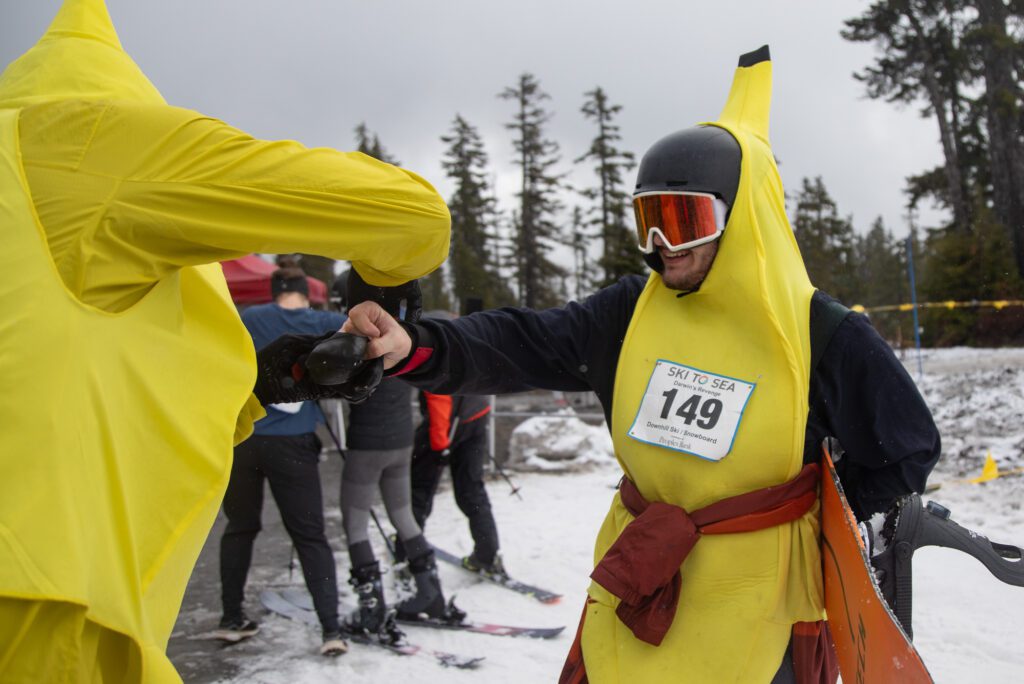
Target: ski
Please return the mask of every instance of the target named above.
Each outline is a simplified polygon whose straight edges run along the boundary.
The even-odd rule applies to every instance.
[[[434,546],[435,555],[437,559],[458,567],[482,579],[524,595],[530,596],[545,604],[554,604],[561,600],[562,595],[531,585],[524,583],[506,576],[499,576],[480,571],[474,571],[463,566],[461,558],[438,547]]]
[[[525,637],[545,639],[549,639],[557,636],[564,630],[564,626],[548,628],[532,627],[522,627],[469,621],[451,622],[440,619],[429,618],[416,620],[406,620],[400,619],[396,620],[399,624],[440,629],[444,630],[463,631],[498,636]]]
[[[497,624],[481,623],[465,620],[455,622],[432,618],[413,620],[396,619],[398,624],[455,631],[462,631],[499,636],[524,637],[548,639],[557,636],[564,630],[564,626],[547,628],[537,627],[521,627]],[[281,593],[283,598],[294,605],[308,611],[313,612],[312,600],[308,592],[298,588],[286,588]],[[355,611],[353,607],[340,604],[339,609],[340,614],[346,614]]]
[[[381,648],[402,656],[429,656],[442,666],[463,669],[475,669],[485,658],[464,656],[453,653],[435,650],[404,641],[396,644],[390,644],[359,633],[345,632],[345,638],[356,644]],[[305,607],[299,603],[312,604],[307,592],[287,588],[282,592],[266,589],[261,594],[261,602],[269,611],[314,627],[319,627],[319,621],[314,611],[310,608]],[[293,602],[290,598],[298,599],[301,595],[302,601]]]

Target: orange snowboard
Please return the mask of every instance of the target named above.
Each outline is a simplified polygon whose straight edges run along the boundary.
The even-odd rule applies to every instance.
[[[920,656],[889,609],[875,584],[864,544],[858,531],[855,517],[847,502],[830,456],[826,451],[822,460],[821,510],[822,514],[822,550],[826,607],[830,629],[836,649],[842,677],[845,684],[871,684],[891,682],[902,684],[929,683],[933,682]]]

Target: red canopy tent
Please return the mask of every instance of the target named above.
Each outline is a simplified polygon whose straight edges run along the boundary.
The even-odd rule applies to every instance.
[[[237,304],[244,305],[267,303],[271,301],[270,279],[273,272],[277,270],[276,266],[255,255],[249,255],[242,258],[221,263],[232,299]],[[322,281],[307,276],[310,303],[325,304],[327,300],[327,287]]]

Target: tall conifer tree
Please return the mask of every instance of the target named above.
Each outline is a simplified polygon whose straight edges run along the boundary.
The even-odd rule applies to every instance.
[[[515,86],[507,88],[499,94],[500,98],[512,101],[516,108],[512,121],[506,124],[506,128],[514,132],[513,146],[516,153],[516,164],[521,169],[521,186],[517,196],[519,200],[517,220],[514,226],[515,272],[520,302],[531,309],[556,305],[559,301],[558,293],[565,271],[551,260],[549,255],[556,244],[563,241],[556,223],[556,214],[562,208],[556,194],[562,185],[562,177],[553,172],[553,168],[559,161],[559,145],[545,136],[544,127],[553,115],[542,105],[549,97],[532,74],[525,73],[520,76]]]
[[[945,162],[940,171],[945,183],[937,197],[951,207],[954,230],[966,233],[971,231],[971,208],[968,172],[965,161],[963,121],[968,103],[962,93],[961,75],[964,59],[955,9],[956,0],[876,0],[862,15],[846,20],[842,36],[849,41],[875,43],[883,53],[875,63],[854,76],[865,84],[869,98],[907,104],[920,100],[926,102],[922,114],[934,117],[938,125]]]
[[[400,166],[400,162],[395,158],[383,147],[377,134],[370,131],[364,121],[355,127],[355,132],[357,143],[357,151],[361,152],[381,161],[394,165]]]
[[[460,115],[456,115],[450,133],[440,138],[448,145],[442,165],[455,187],[448,204],[452,219],[452,237],[450,257],[448,262],[455,296],[461,300],[471,296],[482,299],[485,308],[512,304],[514,300],[512,293],[500,276],[498,264],[498,214],[494,197],[486,176],[488,158],[478,131]]]
[[[860,292],[856,268],[855,239],[851,219],[839,217],[837,206],[825,187],[820,176],[812,180],[804,178],[801,189],[797,195],[795,213],[792,220],[793,229],[811,281],[817,287],[846,303],[852,304]]]
[[[602,274],[594,282],[600,287],[615,283],[625,275],[644,273],[644,265],[638,249],[634,232],[627,222],[631,195],[625,188],[624,175],[636,165],[633,153],[619,149],[618,144],[621,138],[615,119],[622,109],[621,105],[611,104],[602,88],[596,87],[585,93],[585,101],[581,109],[585,117],[596,124],[597,132],[588,151],[577,159],[576,163],[592,161],[599,184],[581,191],[583,195],[595,203],[587,213],[587,224],[595,228],[602,244],[598,263]]]

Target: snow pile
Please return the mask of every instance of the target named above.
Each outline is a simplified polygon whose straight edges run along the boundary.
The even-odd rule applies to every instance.
[[[509,447],[509,466],[518,470],[546,471],[570,471],[597,464],[614,462],[614,447],[606,425],[591,426],[579,419],[572,408],[567,407],[550,416],[530,418],[516,427],[511,436]]]

